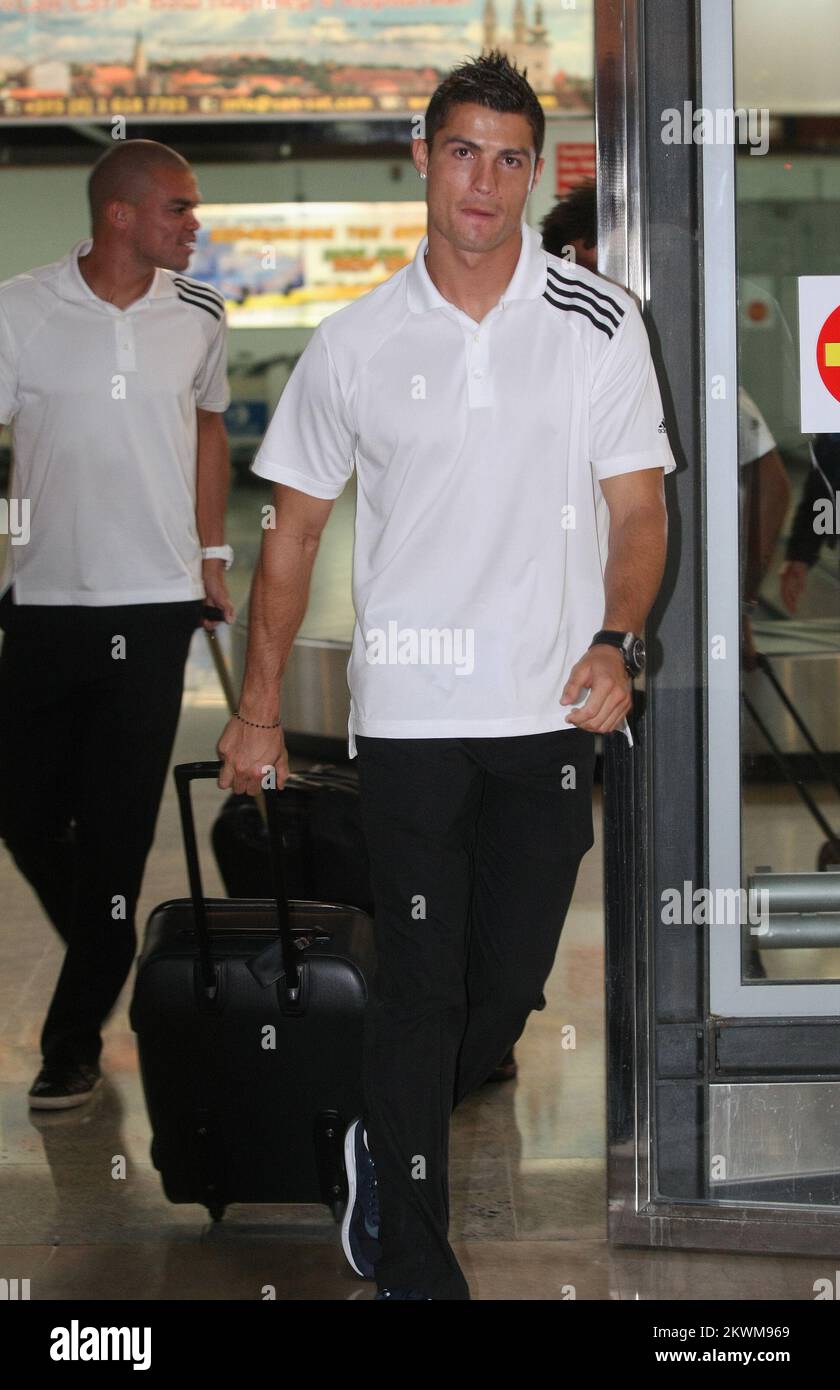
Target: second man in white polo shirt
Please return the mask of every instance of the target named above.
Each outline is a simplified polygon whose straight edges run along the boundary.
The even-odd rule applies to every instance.
[[[224,301],[215,290],[185,275],[193,248],[199,195],[190,166],[174,150],[153,141],[119,142],[96,163],[88,182],[93,234],[62,259],[0,284],[0,420],[12,425],[14,461],[10,493],[30,515],[27,543],[9,547],[0,612],[5,635],[0,660],[0,833],[67,946],[41,1038],[43,1065],[28,1095],[34,1109],[65,1109],[86,1102],[100,1082],[101,1030],[131,970],[136,944],[134,915],[177,725],[187,653],[204,598],[234,618],[223,577],[223,527],[229,468],[223,415],[228,403]]]

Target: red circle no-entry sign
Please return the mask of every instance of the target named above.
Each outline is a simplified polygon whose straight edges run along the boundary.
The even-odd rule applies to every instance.
[[[816,353],[818,370],[823,383],[833,397],[840,402],[840,305],[830,313],[824,322],[818,336]]]

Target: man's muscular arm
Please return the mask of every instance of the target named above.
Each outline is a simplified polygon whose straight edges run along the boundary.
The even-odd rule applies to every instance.
[[[258,728],[251,725],[272,725],[280,716],[280,695],[283,675],[295,637],[306,613],[312,571],[322,532],[335,500],[317,498],[278,483],[274,488],[275,526],[265,531],[251,590],[247,654],[238,710],[243,719],[230,718],[216,749],[224,764],[218,786],[256,795],[266,766],[275,766],[278,786],[283,785],[289,773],[282,728]]]
[[[656,467],[605,478],[600,484],[610,513],[608,561],[605,570],[605,611],[602,628],[640,633],[660,586],[664,571],[667,543],[667,523],[662,468]],[[632,704],[632,685],[619,650],[602,644],[588,650],[574,666],[561,696],[560,704],[573,704],[587,686],[591,692],[585,703],[566,718],[568,723],[595,733],[609,733],[620,725]]]

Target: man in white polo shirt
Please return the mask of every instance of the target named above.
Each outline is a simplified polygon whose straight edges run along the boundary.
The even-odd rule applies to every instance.
[[[522,221],[527,195],[541,174],[544,116],[530,85],[497,52],[456,68],[433,95],[412,159],[428,190],[428,230],[411,265],[319,326],[291,376],[253,468],[276,483],[277,527],[266,533],[252,591],[249,647],[239,709],[220,740],[221,785],[254,793],[267,765],[288,776],[278,696],[285,661],[304,613],[311,565],[333,500],[356,467],[358,492],[353,569],[356,622],[350,664],[350,754],[358,754],[363,820],[371,858],[378,962],[365,1019],[365,1113],[350,1126],[344,1143],[351,1191],[341,1238],[353,1269],[378,1281],[377,1299],[469,1299],[469,1288],[448,1241],[449,1110],[486,1077],[520,1032],[550,973],[581,857],[591,845],[594,735],[622,727],[644,651],[638,634],[662,579],[666,535],[662,474],[674,468],[645,330],[630,295],[543,252],[538,235]]]
[[[11,423],[14,453],[10,512],[26,518],[25,544],[10,543],[0,593],[0,621],[5,631],[0,662],[0,833],[66,944],[65,958],[41,1037],[43,1066],[28,1095],[34,1109],[68,1108],[87,1101],[100,1081],[101,1028],[127,978],[136,949],[134,915],[177,725],[187,653],[205,599],[233,619],[222,568],[233,557],[222,543],[229,465],[222,413],[228,405],[224,303],[217,291],[184,275],[193,248],[199,195],[189,164],[157,141],[118,142],[94,167],[88,185],[93,234],[61,260],[0,284],[0,422]]]

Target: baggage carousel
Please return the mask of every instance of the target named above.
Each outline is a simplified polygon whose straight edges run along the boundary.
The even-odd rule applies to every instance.
[[[756,650],[767,658],[778,681],[819,747],[833,758],[840,760],[840,618],[811,618],[807,620],[779,619],[758,620],[752,625]],[[743,672],[742,688],[784,756],[810,759],[811,752],[806,739],[763,671]],[[752,719],[745,717],[742,722],[742,756],[761,761],[769,752],[768,743]]]

